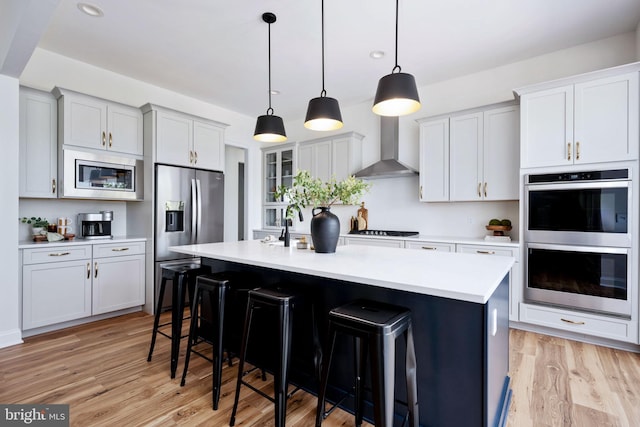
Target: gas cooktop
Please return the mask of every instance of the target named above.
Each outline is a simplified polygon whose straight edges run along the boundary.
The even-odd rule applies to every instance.
[[[409,231],[400,231],[378,230],[352,230],[348,233],[351,234],[363,235],[382,236],[405,237],[415,236],[419,234],[419,232]]]

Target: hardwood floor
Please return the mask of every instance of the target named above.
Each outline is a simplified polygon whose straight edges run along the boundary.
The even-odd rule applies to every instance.
[[[157,426],[194,425],[223,426],[228,425],[233,399],[237,363],[231,368],[225,367],[223,374],[222,395],[218,412],[211,409],[211,367],[207,361],[198,357],[192,357],[185,387],[179,385],[183,359],[181,355],[177,379],[169,379],[169,340],[159,337],[152,362],[146,362],[153,317],[138,313],[24,339],[26,343],[0,350],[0,403],[70,403],[71,426]],[[517,330],[511,330],[511,369],[513,397],[508,423],[509,427],[544,426],[640,426],[640,355]],[[272,403],[243,387],[236,426],[273,426]],[[287,426],[298,427],[313,426],[316,400],[312,395],[299,391],[288,401]],[[328,427],[353,426],[353,415],[337,410],[322,425]],[[264,382],[256,375],[252,380],[254,385],[271,393],[271,381]]]

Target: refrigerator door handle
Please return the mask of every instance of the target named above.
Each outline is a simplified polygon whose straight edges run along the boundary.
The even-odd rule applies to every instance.
[[[199,243],[199,236],[202,226],[202,194],[201,183],[200,179],[196,179],[197,207],[197,219],[196,217],[197,224],[196,243]]]
[[[191,242],[192,244],[196,242],[197,234],[197,213],[198,205],[196,183],[196,179],[191,179],[191,208],[192,206],[191,213]]]

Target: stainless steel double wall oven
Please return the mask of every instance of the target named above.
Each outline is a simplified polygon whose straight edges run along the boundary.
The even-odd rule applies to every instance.
[[[631,316],[631,297],[635,295],[632,263],[636,260],[632,245],[635,221],[632,217],[633,210],[632,171],[629,167],[611,170],[599,170],[563,173],[533,174],[525,175],[525,282],[524,301],[542,303],[603,313],[627,318]]]

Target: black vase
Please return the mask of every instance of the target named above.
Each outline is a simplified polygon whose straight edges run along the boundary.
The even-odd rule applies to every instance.
[[[328,207],[321,207],[312,209],[312,217],[310,225],[311,235],[316,253],[335,253],[340,231],[340,223],[338,217],[332,213]],[[318,214],[315,210],[319,210]]]

